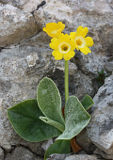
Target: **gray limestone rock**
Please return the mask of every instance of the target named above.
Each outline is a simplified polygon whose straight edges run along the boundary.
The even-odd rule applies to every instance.
[[[104,160],[99,158],[98,158],[94,155],[80,154],[78,155],[73,155],[65,158],[65,160]]]
[[[37,156],[31,152],[27,149],[23,147],[16,147],[12,152],[7,154],[5,160],[43,160],[43,158]]]
[[[93,108],[91,109],[93,110],[92,119],[90,123],[87,128],[87,132],[88,136],[93,143],[102,151],[109,155],[111,155],[110,159],[113,159],[113,75],[109,76],[111,77],[106,78],[105,83],[98,91],[94,98],[94,103],[95,103]]]
[[[81,146],[82,150],[84,150],[86,153],[91,154],[95,151],[96,147],[91,141],[89,137],[88,138],[88,134],[85,128],[78,136],[77,134],[76,140],[78,145]]]
[[[0,3],[6,4],[12,1],[10,0],[0,0]]]
[[[66,28],[65,32],[69,33],[76,30],[79,25],[85,26],[89,28],[89,36],[92,36],[94,40],[94,47],[92,47],[92,53],[86,56],[76,51],[76,55],[71,61],[69,66],[70,82],[70,86],[69,95],[73,94],[81,98],[87,93],[94,97],[95,104],[92,110],[92,119],[84,134],[82,133],[78,136],[77,140],[83,148],[83,149],[89,153],[93,153],[96,145],[97,148],[95,152],[101,155],[107,159],[113,158],[113,128],[112,124],[113,120],[113,75],[107,78],[104,85],[98,91],[98,81],[96,81],[99,72],[103,69],[107,74],[111,74],[113,69],[113,4],[112,0],[100,0],[102,1],[95,0],[91,1],[87,0],[81,1],[83,0],[46,0],[46,4],[40,5],[43,0],[0,0],[0,146],[4,148],[7,152],[11,151],[13,152],[7,154],[6,160],[13,160],[18,151],[21,152],[22,148],[26,154],[26,152],[31,159],[35,160],[36,156],[35,154],[43,155],[42,143],[30,143],[23,140],[14,132],[7,118],[7,108],[23,100],[30,98],[35,98],[36,94],[36,88],[41,78],[47,76],[53,79],[56,83],[61,93],[63,102],[64,102],[64,61],[55,61],[51,55],[52,50],[49,47],[50,38],[45,33],[41,31],[43,26],[47,23],[61,21],[66,24]],[[84,159],[90,157],[87,155],[74,155],[74,157]],[[36,6],[41,6],[32,14],[30,13],[38,7]],[[31,151],[25,149],[26,145]],[[19,148],[18,145],[25,146]],[[21,160],[25,156],[21,155]],[[17,147],[12,151],[13,147]],[[93,160],[94,156],[90,156]]]
[[[4,152],[2,148],[0,148],[0,160],[4,160]]]
[[[10,3],[14,6],[15,6],[20,9],[24,11],[29,13],[37,9],[37,7],[41,5],[42,4],[42,0],[12,0],[12,3]]]
[[[64,160],[66,157],[67,156],[69,155],[63,154],[54,154],[50,156],[51,157],[47,159],[50,160]]]
[[[19,43],[21,40],[32,37],[34,35],[40,30],[39,26],[37,25],[34,18],[32,14],[24,12],[17,8],[9,4],[2,6],[0,6],[0,47],[4,47],[9,45]]]

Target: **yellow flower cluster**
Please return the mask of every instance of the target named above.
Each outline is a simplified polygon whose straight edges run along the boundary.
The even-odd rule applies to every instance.
[[[76,31],[77,32],[71,32],[70,35],[62,33],[65,27],[65,25],[61,22],[55,23],[54,22],[46,24],[46,27],[43,28],[43,32],[44,31],[51,37],[52,37],[51,41],[50,46],[53,50],[52,55],[54,56],[55,60],[60,60],[64,58],[66,61],[71,59],[75,54],[74,50],[76,49],[79,50],[86,55],[89,53],[91,53],[91,49],[90,51],[89,47],[92,47],[94,43],[92,38],[90,37],[86,37],[86,36],[88,32],[88,28],[87,27],[83,28],[82,26],[79,26]]]

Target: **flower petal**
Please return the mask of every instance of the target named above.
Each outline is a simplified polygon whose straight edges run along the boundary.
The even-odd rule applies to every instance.
[[[63,29],[64,31],[65,26],[66,25],[61,22],[58,22],[58,24],[62,31]]]
[[[84,48],[80,48],[80,50],[83,54],[88,55],[86,54],[91,53],[91,51],[86,45]]]
[[[60,34],[60,36],[56,38],[52,38],[51,41],[50,46],[54,51],[53,50],[52,54],[56,60],[59,60],[63,58],[66,60],[68,60],[72,58],[75,54],[74,50],[75,48],[75,43],[73,39],[72,40],[68,34],[62,34],[64,33]],[[66,47],[66,50],[63,48]]]
[[[61,53],[57,51],[53,51],[52,54],[54,56],[55,60],[61,60],[63,58],[63,54],[61,54]]]
[[[70,52],[71,58],[75,56],[75,52],[73,51]]]
[[[46,31],[46,28],[44,26],[43,31],[47,32]]]
[[[64,55],[63,58],[64,56],[64,60],[70,60],[72,58],[68,55]]]
[[[88,28],[86,27],[82,28],[84,27],[80,26],[77,28],[77,34],[83,37],[85,37],[86,36],[88,32]]]
[[[58,39],[56,38],[52,38],[51,41],[50,45],[49,43],[50,48],[57,50],[58,46]]]
[[[65,60],[70,60],[73,56],[74,58],[75,52],[74,51],[70,51],[69,53],[63,55],[63,56]]]
[[[88,47],[92,47],[94,43],[92,38],[90,37],[86,37],[85,40],[86,44]]]
[[[70,35],[71,38],[74,39],[75,39],[76,33],[77,32],[71,32]]]
[[[61,23],[63,22],[59,22],[57,23],[54,22],[46,24],[46,27],[43,28],[43,32],[44,31],[51,37],[57,37],[60,35],[58,34],[62,34],[61,33],[64,29],[65,28],[65,24]]]

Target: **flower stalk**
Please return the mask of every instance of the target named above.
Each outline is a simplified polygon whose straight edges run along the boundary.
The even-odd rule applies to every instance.
[[[69,66],[68,61],[65,60],[65,105],[67,101],[69,96]]]

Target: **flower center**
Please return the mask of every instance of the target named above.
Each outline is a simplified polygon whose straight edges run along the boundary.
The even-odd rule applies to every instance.
[[[63,51],[67,51],[68,50],[68,46],[65,44],[61,46],[61,47]]]
[[[75,40],[76,45],[80,48],[83,48],[85,44],[85,41],[83,37],[76,37]]]
[[[76,44],[80,46],[82,45],[82,42],[79,38],[77,41],[76,39]]]
[[[66,54],[67,53],[68,53],[71,47],[70,44],[66,43],[67,42],[63,42],[59,45],[59,49],[60,53]]]

